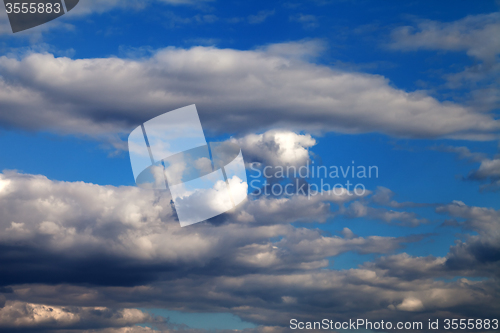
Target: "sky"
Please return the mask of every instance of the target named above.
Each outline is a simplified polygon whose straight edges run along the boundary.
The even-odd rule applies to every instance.
[[[319,0],[299,1],[140,0],[82,0],[72,11],[48,23],[13,34],[6,13],[0,4],[0,296],[0,332],[153,333],[203,333],[207,332],[278,333],[290,331],[290,319],[310,323],[326,319],[341,322],[363,318],[370,321],[415,322],[441,321],[437,332],[445,332],[445,319],[499,320],[500,314],[500,2]],[[248,199],[230,211],[200,223],[181,228],[170,191],[153,191],[136,187],[127,145],[128,134],[137,126],[161,114],[195,103],[208,142],[228,141],[240,145],[248,176]],[[325,177],[276,176],[280,168],[314,169],[322,166],[329,171]],[[272,191],[290,184],[294,192],[289,195]],[[369,176],[359,177],[358,170],[378,170]],[[327,190],[339,183],[340,193]],[[477,332],[496,331],[482,326]]]

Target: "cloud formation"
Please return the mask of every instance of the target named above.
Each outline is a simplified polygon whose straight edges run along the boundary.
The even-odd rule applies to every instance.
[[[195,103],[198,108],[204,128],[216,133],[230,130],[240,133],[260,132],[272,128],[286,127],[291,130],[324,132],[335,131],[350,133],[380,132],[398,137],[440,137],[490,139],[497,137],[500,123],[489,114],[451,103],[442,103],[431,97],[417,92],[410,93],[391,87],[388,81],[380,76],[339,71],[303,60],[299,42],[250,51],[201,47],[186,49],[167,48],[159,51],[149,58],[138,60],[111,58],[85,59],[72,59],[45,54],[34,53],[19,59],[0,57],[0,106],[5,110],[0,119],[0,125],[7,127],[95,135],[123,134],[144,121],[167,111]],[[275,50],[289,51],[278,55]]]
[[[44,177],[8,172],[0,176],[0,209],[2,216],[0,223],[0,245],[4,262],[0,279],[4,284],[41,281],[74,282],[91,281],[96,284],[129,284],[151,281],[175,268],[184,274],[202,267],[209,271],[211,266],[220,272],[257,271],[264,269],[274,271],[323,267],[329,264],[325,257],[351,251],[362,253],[389,253],[402,247],[404,243],[418,241],[418,238],[372,237],[341,238],[337,236],[325,237],[318,230],[295,228],[288,224],[295,221],[324,221],[333,215],[331,204],[339,205],[360,198],[343,190],[340,194],[329,193],[309,199],[300,195],[287,198],[262,197],[248,201],[237,211],[190,228],[180,228],[168,192],[158,193],[133,187],[117,187],[52,181]],[[10,257],[20,250],[22,254],[15,261],[24,264],[13,271],[9,268]],[[125,279],[118,278],[133,265],[138,268]],[[77,267],[91,267],[95,267],[82,275]]]
[[[428,20],[423,20],[419,23],[416,28],[409,26],[401,27],[394,30],[392,34],[393,41],[391,47],[395,49],[406,50],[415,50],[422,49],[435,50],[466,51],[468,55],[489,64],[496,63],[496,58],[500,53],[500,38],[496,32],[500,29],[500,13],[496,13],[477,15],[472,15],[456,21],[446,23]]]
[[[326,234],[319,229],[296,227],[288,223],[296,221],[317,221],[332,215],[330,204],[340,205],[358,199],[345,195],[308,198],[297,196],[286,198],[262,197],[248,202],[236,211],[213,220],[186,228],[180,228],[170,205],[168,193],[163,196],[133,187],[117,187],[52,181],[44,177],[7,172],[0,177],[0,240],[1,284],[7,287],[1,291],[6,302],[1,311],[4,327],[26,327],[40,323],[51,329],[77,328],[93,315],[91,322],[112,331],[118,329],[133,332],[143,328],[126,328],[135,323],[156,321],[138,310],[123,310],[150,306],[188,311],[230,312],[261,326],[256,332],[280,332],[280,328],[264,328],[278,324],[286,326],[290,318],[313,320],[322,317],[343,320],[360,316],[374,320],[384,317],[388,320],[422,320],[447,314],[489,316],[499,309],[492,301],[497,297],[498,251],[498,211],[479,207],[469,207],[459,202],[437,207],[439,213],[466,220],[456,225],[479,233],[455,244],[446,257],[415,257],[405,254],[393,254],[408,243],[421,241],[423,235],[400,237],[375,236],[359,237],[347,228],[342,229],[342,237]],[[385,255],[356,269],[334,270],[329,266],[336,256],[347,252]],[[464,280],[445,282],[436,278],[452,278],[457,275],[489,278],[483,281]],[[387,202],[380,193],[391,196],[387,189],[378,189],[378,203]],[[38,313],[34,318],[27,313]]]
[[[0,327],[3,331],[11,329],[18,331],[61,329],[84,329],[107,328],[116,327],[120,328],[146,322],[155,321],[151,316],[137,309],[125,309],[115,310],[104,307],[73,307],[49,306],[41,304],[35,304],[16,301],[8,301],[3,308],[0,309]]]
[[[450,22],[443,22],[428,20],[421,20],[414,26],[405,26],[394,29],[392,33],[392,42],[388,44],[391,49],[407,51],[428,50],[459,52],[464,52],[476,62],[472,66],[465,67],[461,72],[444,74],[444,78],[447,82],[444,88],[451,89],[468,88],[467,104],[478,110],[482,110],[486,112],[497,109],[500,105],[499,89],[500,81],[500,67],[499,63],[500,47],[500,38],[496,32],[500,30],[500,12],[487,14],[471,15],[459,20]]]
[[[500,190],[500,155],[496,155],[490,159],[486,153],[471,152],[468,148],[463,146],[459,147],[451,146],[439,146],[437,147],[432,147],[431,149],[445,152],[449,152],[457,154],[458,158],[468,160],[472,162],[480,163],[479,168],[470,171],[468,175],[464,177],[464,180],[470,180],[484,183],[480,186],[480,190],[485,191],[492,191],[494,192]]]

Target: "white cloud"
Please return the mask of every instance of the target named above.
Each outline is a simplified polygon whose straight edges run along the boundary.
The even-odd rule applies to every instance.
[[[250,134],[239,139],[235,140],[240,146],[245,154],[245,158],[249,161],[262,163],[268,166],[301,166],[306,164],[310,159],[309,148],[315,146],[317,141],[308,134],[298,134],[290,131],[282,130],[273,130],[260,134]]]
[[[408,93],[391,87],[386,79],[380,76],[337,71],[296,58],[294,53],[291,58],[275,53],[276,48],[270,48],[251,51],[197,47],[188,50],[169,48],[161,50],[149,59],[135,60],[113,58],[97,59],[81,59],[57,58],[50,54],[31,54],[20,60],[0,57],[0,107],[5,110],[0,117],[0,124],[28,129],[97,135],[108,135],[127,132],[136,125],[166,111],[196,103],[205,129],[221,132],[250,132],[282,127],[298,131],[337,131],[351,133],[380,132],[399,137],[442,137],[488,139],[497,137],[500,123],[489,114],[451,103],[441,103],[433,98],[418,92]]]
[[[409,297],[410,298],[405,298],[402,303],[396,306],[397,310],[408,311],[422,311],[424,308],[422,301],[417,298]]]
[[[492,64],[496,62],[496,58],[500,52],[500,36],[498,32],[500,29],[500,13],[492,13],[490,14],[472,15],[459,20],[447,23],[427,20],[421,21],[416,29],[410,26],[402,27],[394,30],[392,36],[394,40],[390,47],[395,49],[408,50],[426,49],[435,50],[466,51],[469,56],[479,59],[487,63]]]

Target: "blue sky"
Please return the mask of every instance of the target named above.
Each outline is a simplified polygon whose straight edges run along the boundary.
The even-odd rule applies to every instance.
[[[7,292],[0,295],[7,318],[27,304],[43,312],[43,306],[95,308],[104,306],[114,319],[107,322],[92,312],[83,315],[89,326],[61,319],[60,326],[43,322],[17,327],[27,331],[34,327],[51,332],[66,328],[102,330],[131,327],[132,332],[163,332],[214,329],[233,329],[282,332],[291,316],[313,321],[317,305],[339,320],[348,316],[386,317],[407,319],[438,318],[444,310],[461,317],[491,316],[498,308],[498,294],[500,206],[499,38],[500,23],[499,2],[337,1],[184,1],[82,0],[72,12],[47,24],[12,35],[4,12],[0,19],[0,119],[0,196],[5,196],[0,206],[0,247],[11,274],[0,282]],[[168,195],[137,194],[126,142],[128,133],[141,123],[160,114],[195,103],[208,141],[233,140],[241,145],[245,162],[273,166],[314,164],[328,166],[377,165],[380,176],[361,180],[369,193],[361,197],[308,200],[304,198],[253,197],[237,210],[191,228],[179,229]],[[289,284],[300,276],[317,281],[359,281],[364,286],[381,288],[363,299],[348,282],[330,287],[332,294],[353,299],[352,304],[335,301],[336,296],[314,305],[310,297],[330,291],[309,289],[310,284]],[[445,304],[432,299],[443,291],[468,295]],[[35,262],[9,256],[14,249],[37,254]],[[472,281],[495,295],[476,294]],[[477,313],[474,298],[484,302],[484,314]],[[401,284],[399,295],[381,284]],[[363,277],[368,271],[378,276],[373,282]],[[18,324],[8,321],[0,324],[11,330]],[[127,309],[138,310],[124,320]]]

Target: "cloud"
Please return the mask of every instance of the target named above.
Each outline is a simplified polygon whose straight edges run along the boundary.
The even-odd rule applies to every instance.
[[[468,179],[477,180],[490,180],[490,184],[480,186],[483,189],[496,191],[494,190],[500,190],[500,159],[486,159],[488,158],[482,160],[479,169],[475,170],[468,175]]]
[[[258,24],[262,23],[269,17],[275,14],[275,10],[261,10],[263,11],[259,11],[256,15],[249,15],[248,18],[248,22],[251,24]]]
[[[405,225],[414,227],[424,223],[430,222],[424,218],[420,218],[416,213],[412,212],[399,211],[389,210],[385,208],[380,208],[372,207],[360,201],[355,201],[347,207],[345,214],[346,216],[352,218],[366,217],[371,219],[380,220],[389,223],[396,221],[400,222],[401,225]],[[374,197],[376,198],[380,198],[380,193],[376,193]],[[412,204],[416,207],[418,205]],[[408,205],[412,205],[409,202]],[[400,205],[395,205],[400,207]]]
[[[482,153],[475,152],[471,152],[469,148],[464,146],[458,146],[441,145],[439,146],[434,146],[429,149],[441,152],[448,152],[457,154],[459,159],[465,159],[474,162],[480,162],[486,158],[486,154]]]
[[[174,28],[185,25],[198,24],[211,24],[216,22],[220,19],[218,17],[212,14],[206,14],[204,15],[198,14],[191,17],[182,17],[177,15],[173,12],[165,12],[166,21],[164,25],[170,28]],[[206,44],[211,40],[206,40],[196,39]],[[214,43],[208,43],[209,46]]]
[[[498,57],[500,53],[500,38],[496,32],[500,29],[500,12],[488,14],[471,15],[459,20],[451,22],[442,22],[427,20],[420,20],[416,26],[406,26],[395,29],[392,33],[392,41],[388,46],[393,49],[406,51],[431,50],[458,52],[465,52],[469,56],[474,59],[476,63],[457,73],[445,74],[444,79],[448,81],[443,88],[453,90],[466,88],[467,104],[478,110],[488,111],[498,109],[500,102],[498,87],[500,83],[500,66],[498,62]],[[457,99],[463,100],[463,93],[459,92]]]
[[[12,34],[12,30],[6,12],[0,11],[0,35],[11,35],[17,37],[28,37],[34,39],[40,38],[41,33],[56,28],[65,27],[69,29],[75,28],[71,24],[62,22],[70,22],[73,20],[96,13],[100,14],[117,9],[128,10],[141,10],[154,3],[158,3],[175,6],[183,5],[186,6],[202,6],[214,0],[85,0],[78,3],[70,13],[55,21],[43,25],[33,30],[29,30],[21,33]],[[197,15],[198,20],[210,20],[202,15]]]
[[[440,146],[438,147],[432,147],[431,149],[440,151],[449,152],[457,154],[459,159],[465,159],[474,162],[480,162],[479,168],[470,172],[464,179],[469,180],[483,182],[490,182],[480,186],[480,190],[491,191],[496,191],[500,189],[500,159],[496,157],[488,159],[487,154],[475,152],[471,152],[467,147]]]
[[[500,271],[500,211],[488,208],[468,206],[459,201],[454,201],[453,203],[436,207],[437,213],[446,213],[453,217],[465,221],[457,223],[457,225],[467,230],[474,231],[478,235],[468,235],[465,241],[457,240],[454,246],[450,247],[450,252],[447,258],[446,265],[452,269],[465,271],[467,275],[472,274],[498,274]]]
[[[332,192],[311,198],[301,195],[284,198],[265,197],[251,198],[236,211],[189,228],[181,228],[171,205],[169,192],[158,193],[133,187],[117,187],[52,181],[44,177],[8,172],[0,175],[0,228],[1,268],[0,283],[61,282],[131,285],[179,274],[183,275],[203,268],[208,272],[239,274],[264,270],[285,271],[299,268],[310,269],[327,266],[328,262],[325,257],[351,251],[362,253],[389,253],[420,238],[394,237],[326,237],[317,230],[292,227],[289,223],[297,221],[307,222],[324,221],[333,215],[331,204],[337,205],[361,198],[344,190],[339,195]],[[12,269],[11,254],[20,253],[15,257],[16,269]],[[129,272],[130,267],[136,267],[133,273]]]
[[[378,276],[378,266],[342,271],[325,270],[330,258],[346,252],[391,254],[408,243],[419,241],[423,236],[395,237],[372,236],[360,237],[344,228],[343,237],[325,235],[321,230],[293,227],[287,223],[303,219],[319,220],[330,213],[327,202],[340,204],[354,199],[346,195],[306,198],[299,196],[288,198],[261,198],[250,201],[240,209],[211,224],[202,224],[189,228],[180,228],[174,217],[168,198],[138,188],[103,186],[81,183],[55,182],[44,177],[7,172],[0,177],[0,241],[1,283],[13,286],[7,304],[0,312],[4,314],[4,327],[9,327],[19,317],[19,327],[80,328],[90,323],[104,327],[127,326],[142,320],[152,321],[138,310],[127,315],[124,308],[154,306],[183,310],[231,312],[247,320],[264,325],[284,324],[293,316],[299,318],[337,313],[336,309],[348,309],[339,319],[361,312],[375,319],[382,303],[387,309],[385,315],[398,317],[388,305],[405,312],[420,308],[406,299],[418,298],[426,308],[435,301],[431,293],[418,294],[425,290],[442,290],[439,295],[451,295],[459,288],[465,288],[467,297],[441,305],[463,304],[472,300],[485,301],[483,296],[464,287],[443,286],[426,281],[409,286],[403,281]],[[400,291],[388,291],[387,283],[400,285]],[[327,290],[336,300],[321,297]],[[39,313],[31,318],[27,313]],[[401,274],[400,280],[410,274]]]
[[[485,316],[496,313],[498,305],[492,303],[498,293],[497,280],[473,281],[465,279],[448,283],[437,279],[457,276],[494,277],[498,272],[498,260],[493,251],[498,243],[498,211],[479,207],[469,207],[460,202],[439,206],[437,212],[464,220],[460,225],[479,234],[452,246],[447,257],[414,257],[404,253],[394,254],[408,243],[421,241],[423,234],[400,237],[371,236],[359,237],[346,227],[342,232],[343,237],[329,235],[318,229],[294,226],[288,223],[300,220],[319,221],[332,213],[328,203],[339,205],[355,200],[370,200],[331,193],[323,197],[261,198],[250,200],[236,211],[214,220],[187,228],[180,228],[170,205],[168,193],[163,196],[133,187],[119,187],[52,181],[44,177],[7,172],[0,177],[0,279],[7,304],[2,310],[7,328],[19,317],[22,325],[58,329],[69,328],[82,329],[89,322],[103,327],[87,329],[136,331],[129,326],[140,321],[156,322],[140,311],[130,313],[123,309],[153,307],[200,312],[231,312],[244,320],[264,326],[249,332],[281,331],[267,326],[286,325],[290,319],[313,320],[324,317],[339,320],[361,317],[372,320],[427,320],[429,316],[470,315],[480,313]],[[328,268],[337,255],[347,252],[387,255],[353,269],[335,270]],[[27,314],[35,312],[41,314],[32,318]]]
[[[422,49],[435,50],[466,51],[468,55],[492,65],[496,62],[496,58],[500,52],[500,38],[496,32],[500,29],[500,13],[492,13],[490,14],[472,15],[456,21],[444,23],[436,21],[426,20],[421,21],[416,28],[409,26],[401,27],[394,30],[392,34],[393,41],[390,45],[392,48],[402,50],[415,50]]]
[[[196,6],[202,5],[213,0],[88,0],[82,1],[71,11],[71,16],[82,16],[94,13],[102,13],[116,9],[133,9],[138,10],[143,9],[153,3],[161,3],[175,6],[179,5]],[[72,17],[68,15],[68,19]]]
[[[399,310],[406,311],[422,311],[424,308],[422,301],[417,298],[405,298],[402,303],[395,307]]]
[[[178,310],[231,312],[247,321],[266,326],[287,326],[291,318],[314,321],[324,318],[341,321],[360,317],[374,321],[380,320],[381,316],[387,321],[427,321],[429,317],[443,319],[453,315],[480,315],[484,318],[495,316],[499,307],[495,300],[498,296],[497,283],[493,281],[473,281],[462,278],[455,282],[435,281],[436,277],[407,279],[393,276],[391,270],[382,270],[377,267],[361,267],[357,269],[339,271],[331,270],[314,270],[306,273],[300,272],[292,272],[285,274],[252,274],[237,276],[206,276],[192,275],[186,278],[152,283],[148,286],[115,288],[111,287],[90,288],[86,286],[63,286],[23,285],[15,288],[14,297],[21,299],[28,298],[38,300],[62,299],[69,304],[87,303],[116,304],[133,302],[138,306],[145,306],[165,307]]]
[[[422,204],[410,202],[398,202],[392,199],[396,194],[391,190],[382,186],[378,186],[372,197],[371,195],[370,201],[376,204],[390,207],[394,208],[411,207],[420,207],[429,206],[429,204]]]
[[[306,164],[310,159],[309,148],[315,146],[317,141],[308,134],[298,134],[290,131],[282,130],[272,130],[261,134],[250,134],[239,139],[232,139],[239,144],[243,151],[247,161],[258,162],[270,166],[301,166]]]
[[[50,54],[31,54],[21,59],[0,57],[0,107],[5,110],[0,119],[1,126],[37,130],[48,130],[64,133],[76,133],[97,136],[123,134],[144,121],[169,110],[196,103],[205,129],[215,132],[246,133],[286,127],[291,130],[324,132],[337,131],[348,133],[380,132],[399,137],[442,137],[487,139],[496,138],[500,124],[492,115],[451,103],[442,103],[422,93],[408,93],[391,87],[386,79],[380,76],[336,71],[324,66],[310,63],[292,56],[276,55],[276,46],[265,49],[242,51],[209,47],[195,47],[187,50],[171,48],[160,50],[150,58],[139,60],[113,58],[81,59],[57,58]],[[282,45],[281,50],[288,49]]]
[[[118,327],[131,326],[135,324],[155,321],[151,316],[136,309],[123,309],[115,310],[104,307],[69,307],[53,306],[15,301],[8,301],[4,307],[0,308],[0,327],[3,331],[13,329],[17,331],[26,330],[70,329],[87,329],[105,327]]]
[[[302,24],[303,28],[308,30],[316,28],[319,26],[317,17],[313,15],[309,14],[307,15],[299,13],[300,14],[293,15],[289,17],[289,20],[293,22],[297,22]]]

